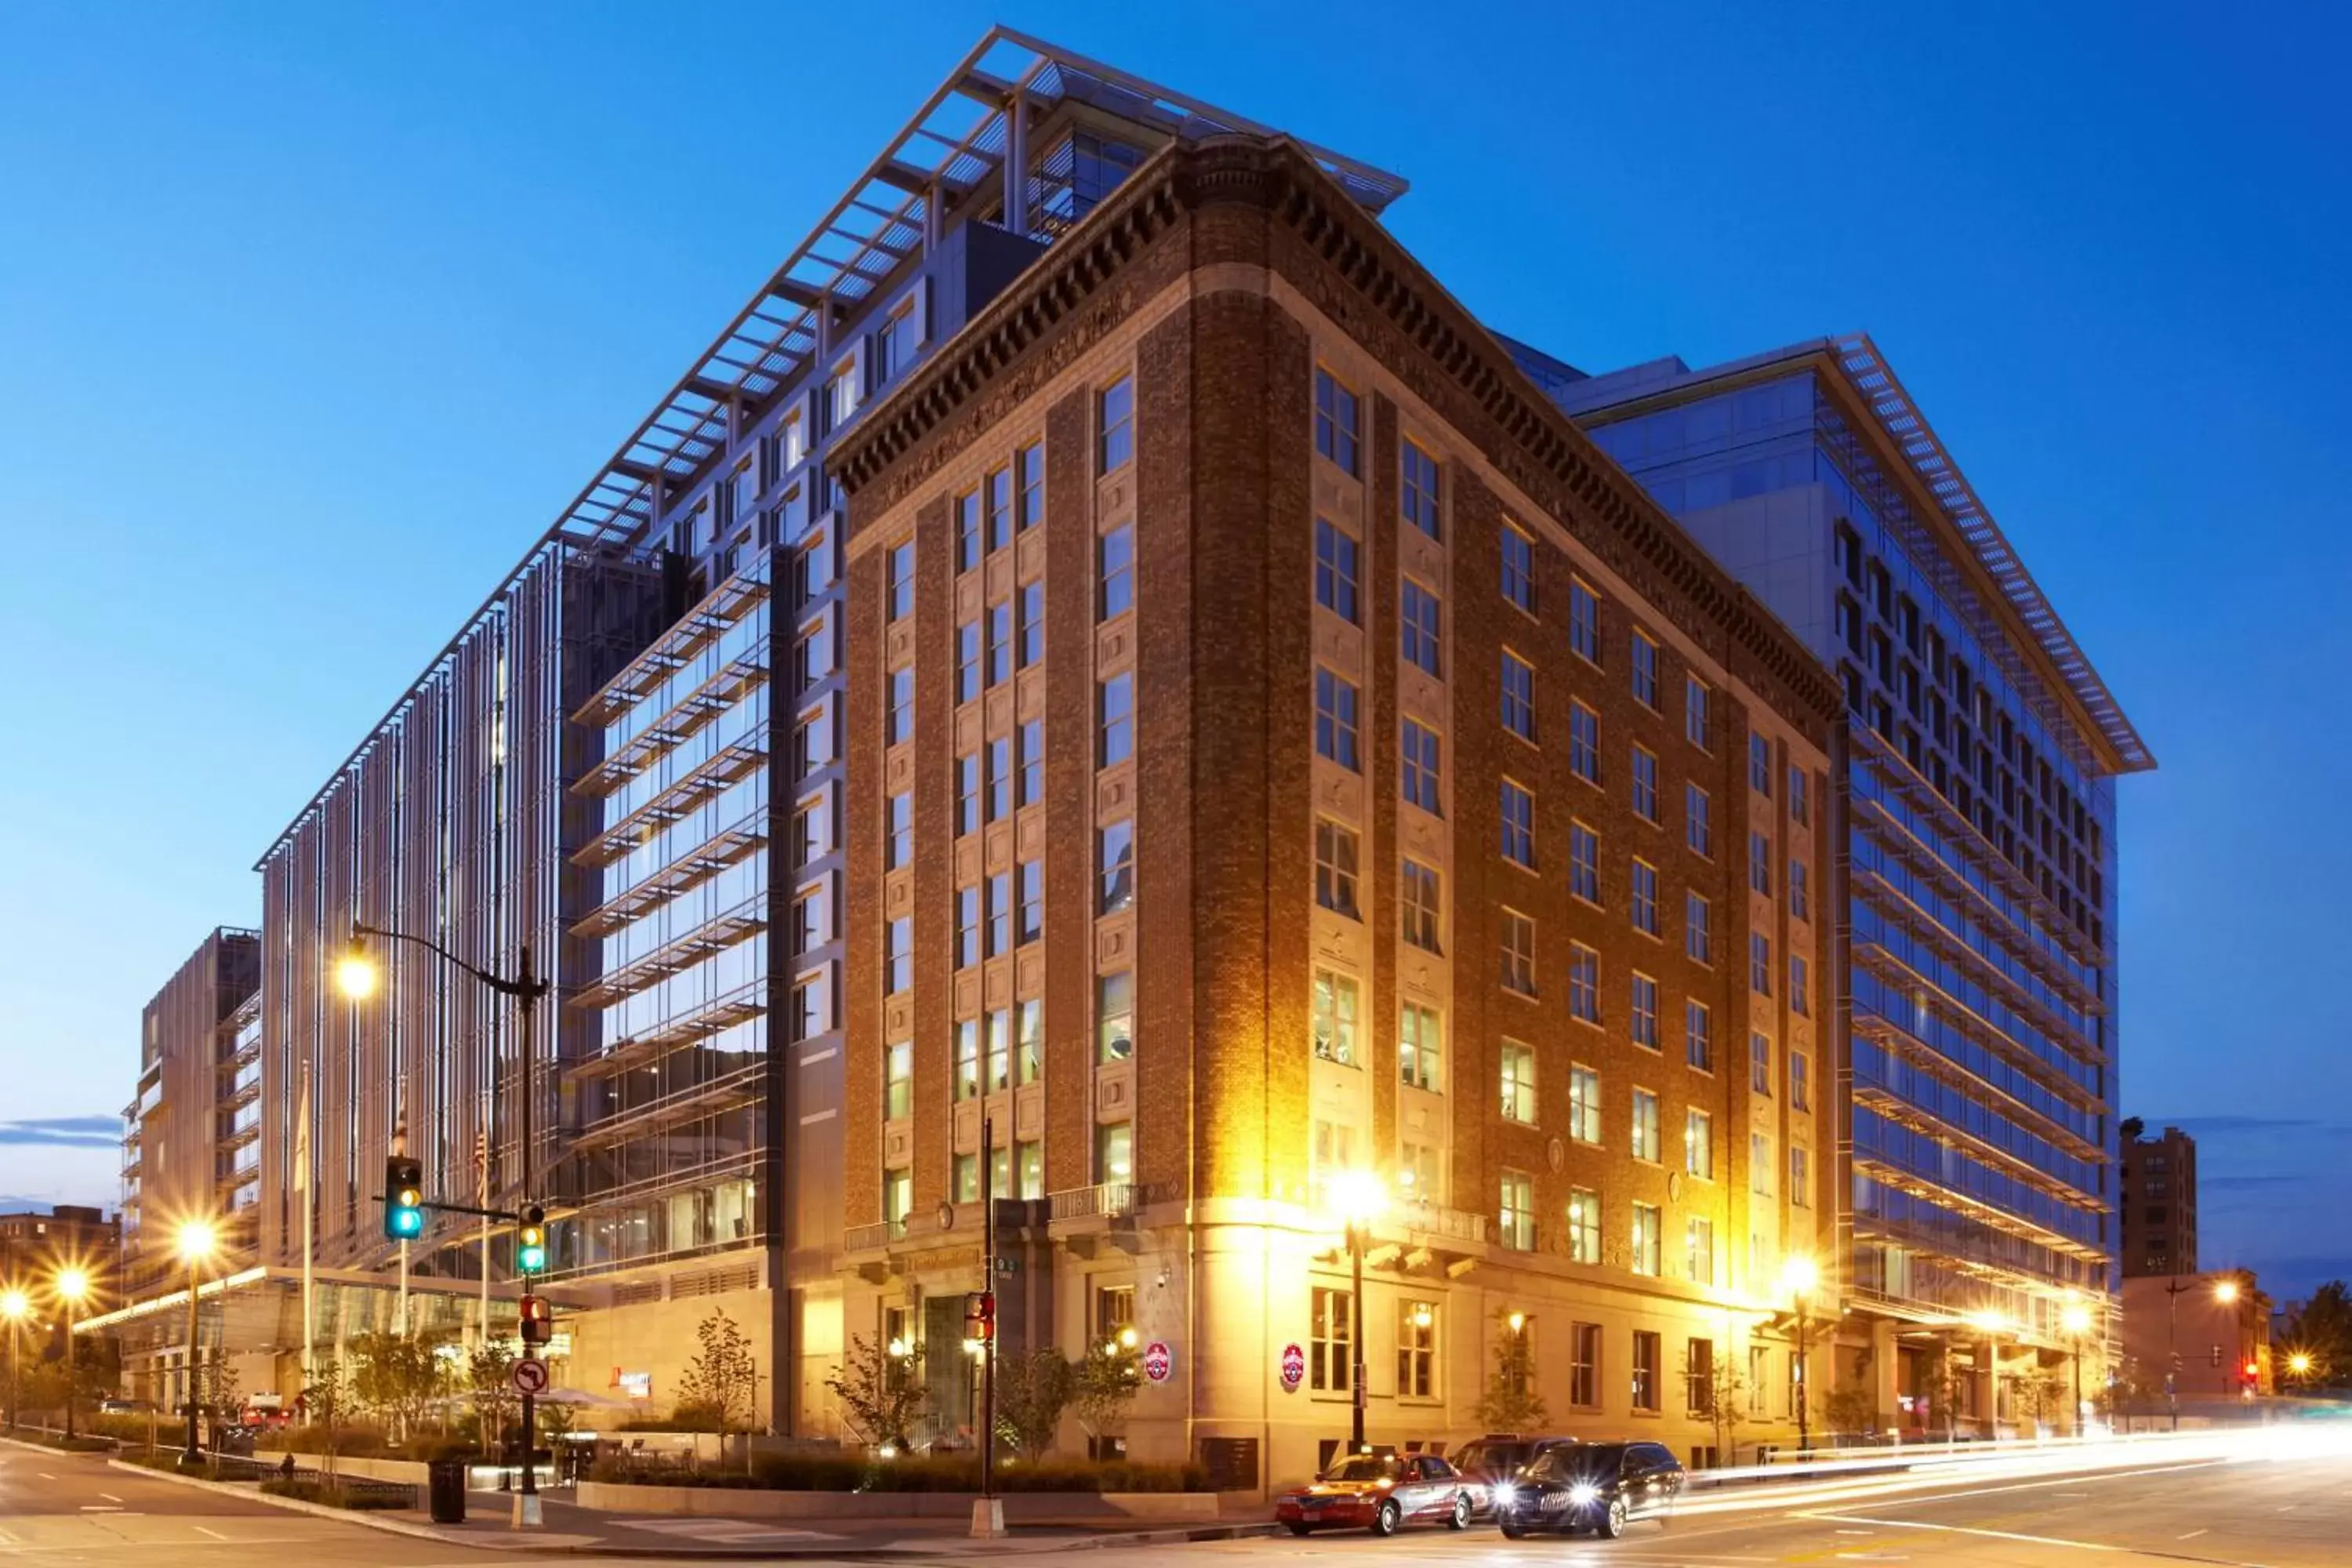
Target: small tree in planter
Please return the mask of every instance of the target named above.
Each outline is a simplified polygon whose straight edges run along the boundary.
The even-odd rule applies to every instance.
[[[754,1426],[759,1371],[750,1342],[724,1310],[714,1310],[697,1328],[699,1349],[681,1376],[677,1407],[709,1411],[720,1440],[722,1454],[727,1436],[739,1431],[748,1435]],[[746,1474],[750,1473],[750,1445],[746,1441]]]
[[[331,1479],[335,1473],[335,1459],[342,1427],[349,1422],[356,1404],[351,1379],[340,1363],[331,1358],[315,1359],[310,1381],[300,1395],[308,1419],[323,1432],[324,1471]]]
[[[845,1423],[871,1449],[904,1451],[911,1446],[911,1434],[926,1412],[929,1394],[920,1373],[921,1347],[913,1345],[894,1355],[881,1342],[854,1335],[840,1369],[827,1379],[826,1386],[839,1403]]]
[[[1091,1346],[1076,1372],[1072,1404],[1088,1436],[1093,1458],[1112,1457],[1106,1452],[1117,1435],[1112,1428],[1123,1426],[1126,1413],[1141,1385],[1139,1360],[1134,1348],[1114,1340]]]
[[[478,1446],[485,1456],[497,1454],[504,1446],[509,1411],[518,1405],[512,1390],[511,1375],[516,1355],[509,1346],[492,1342],[470,1352],[467,1366],[467,1389],[476,1415]]]
[[[357,1337],[351,1343],[352,1392],[358,1403],[379,1414],[395,1439],[405,1442],[427,1408],[444,1391],[446,1376],[444,1364],[433,1347],[411,1336],[373,1331]]]
[[[200,1365],[198,1384],[200,1403],[208,1421],[212,1446],[218,1447],[220,1428],[230,1422],[237,1413],[241,1398],[238,1377],[225,1351],[216,1348],[211,1357]]]
[[[1064,1354],[1049,1347],[1001,1360],[996,1373],[996,1403],[1000,1432],[1022,1458],[1034,1461],[1052,1448],[1062,1415],[1076,1394],[1076,1373]]]
[[[1832,1434],[1865,1435],[1875,1426],[1879,1415],[1874,1392],[1859,1384],[1850,1384],[1832,1391],[1822,1401],[1824,1424]]]
[[[1708,1403],[1705,1412],[1713,1431],[1718,1466],[1737,1463],[1737,1432],[1748,1416],[1746,1380],[1728,1355],[1717,1355],[1712,1359],[1699,1390]]]
[[[1474,1415],[1490,1432],[1526,1432],[1539,1429],[1548,1420],[1547,1405],[1535,1385],[1533,1353],[1524,1325],[1514,1327],[1505,1319],[1494,1366],[1486,1390],[1474,1407]]]

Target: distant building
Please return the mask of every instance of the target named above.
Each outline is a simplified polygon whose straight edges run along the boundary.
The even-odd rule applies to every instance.
[[[2204,1274],[2190,1272],[2161,1278],[2127,1276],[2123,1285],[2122,1361],[2118,1410],[2126,1415],[2165,1414],[2175,1398],[2184,1406],[2274,1393],[2270,1304],[2250,1271],[2231,1270]]]
[[[2195,1140],[2176,1127],[2167,1127],[2159,1137],[2127,1139],[2123,1142],[2120,1194],[2124,1273],[2126,1278],[2197,1273],[2199,1266],[2197,1211],[2197,1152]]]
[[[110,1293],[120,1246],[119,1221],[94,1206],[59,1205],[50,1208],[0,1214],[0,1285],[17,1286],[39,1293],[58,1268],[76,1264],[89,1269],[95,1293]]]

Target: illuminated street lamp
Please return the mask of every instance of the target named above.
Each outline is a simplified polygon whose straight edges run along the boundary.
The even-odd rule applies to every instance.
[[[1784,1259],[1780,1274],[1780,1288],[1793,1299],[1797,1316],[1794,1376],[1797,1394],[1797,1410],[1800,1430],[1800,1454],[1810,1450],[1809,1299],[1819,1284],[1818,1265],[1809,1257],[1795,1254]]]
[[[21,1399],[21,1344],[25,1320],[29,1313],[31,1303],[24,1289],[12,1287],[0,1293],[0,1317],[7,1320],[10,1335],[10,1395],[7,1415],[7,1426],[13,1430],[18,1423]]]
[[[1387,1193],[1376,1175],[1361,1170],[1339,1172],[1328,1184],[1328,1201],[1334,1215],[1343,1226],[1352,1268],[1351,1383],[1352,1405],[1351,1454],[1366,1451],[1367,1388],[1364,1350],[1363,1263],[1372,1222],[1386,1209]]]
[[[177,1236],[178,1252],[188,1267],[188,1292],[185,1419],[185,1444],[182,1459],[183,1468],[200,1468],[204,1462],[198,1426],[199,1290],[201,1268],[213,1255],[217,1242],[215,1228],[209,1221],[198,1219],[183,1223]]]
[[[2074,1402],[2074,1426],[2076,1435],[2080,1436],[2084,1424],[2084,1408],[2082,1391],[2082,1340],[2091,1322],[2091,1314],[2087,1305],[2078,1300],[2070,1300],[2062,1308],[2061,1323],[2072,1341],[2073,1376]]]
[[[89,1292],[89,1281],[87,1270],[78,1266],[67,1266],[55,1276],[52,1289],[65,1307],[66,1393],[66,1420],[65,1436],[69,1441],[76,1436],[75,1416],[76,1361],[73,1336],[77,1310]]]

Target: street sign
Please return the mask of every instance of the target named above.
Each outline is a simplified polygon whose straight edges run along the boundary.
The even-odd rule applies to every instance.
[[[548,1367],[544,1362],[530,1359],[520,1359],[514,1363],[510,1374],[512,1385],[518,1394],[535,1396],[546,1391],[549,1382]]]
[[[1295,1342],[1285,1344],[1281,1352],[1280,1368],[1281,1385],[1286,1393],[1295,1393],[1302,1384],[1306,1371],[1306,1357],[1302,1347]]]
[[[1144,1348],[1141,1360],[1141,1368],[1147,1379],[1155,1384],[1165,1383],[1172,1373],[1172,1350],[1166,1342],[1154,1340]]]

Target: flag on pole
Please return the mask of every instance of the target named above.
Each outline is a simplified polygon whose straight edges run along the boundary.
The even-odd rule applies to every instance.
[[[298,1193],[307,1193],[310,1187],[310,1089],[309,1062],[302,1063],[297,1103],[293,1146],[292,1189]]]

